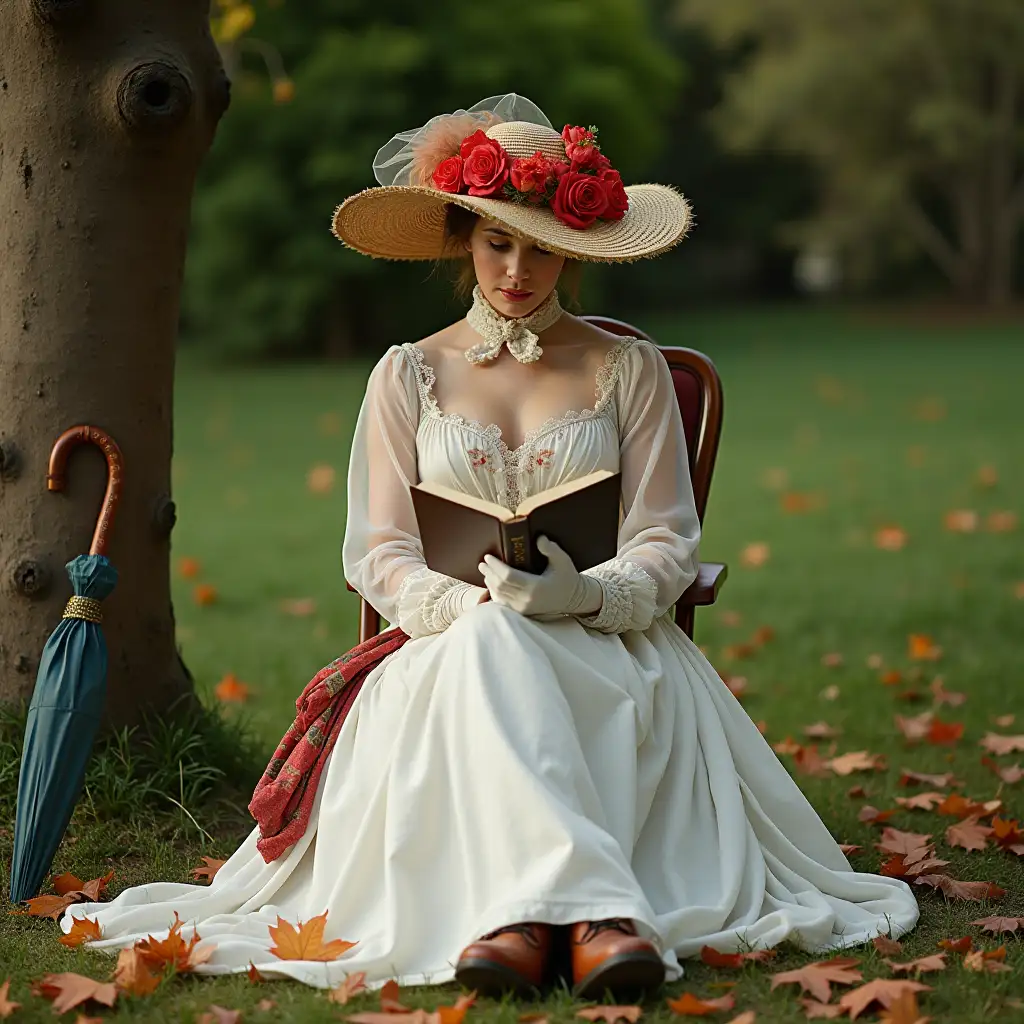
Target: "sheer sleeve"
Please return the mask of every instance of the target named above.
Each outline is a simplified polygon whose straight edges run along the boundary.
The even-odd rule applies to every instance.
[[[617,557],[583,572],[599,581],[603,594],[603,605],[594,615],[576,617],[585,625],[608,633],[647,629],[654,618],[668,611],[697,576],[700,526],[693,495],[684,430],[669,366],[655,345],[640,340],[627,351],[617,384],[616,398],[620,428],[620,462],[624,517],[619,532]]]
[[[419,401],[414,370],[400,346],[392,346],[371,371],[355,428],[348,472],[348,508],[342,555],[345,578],[388,622],[397,625],[413,638],[442,631],[456,618],[478,602],[487,591],[426,568],[409,488],[418,478],[415,440],[419,414]]]

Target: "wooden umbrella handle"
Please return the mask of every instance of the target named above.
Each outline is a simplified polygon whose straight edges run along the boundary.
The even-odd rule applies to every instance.
[[[100,513],[95,529],[89,555],[105,555],[109,533],[117,506],[120,500],[123,483],[124,460],[120,448],[108,433],[97,427],[86,425],[78,425],[63,432],[55,443],[50,455],[47,479],[48,490],[63,491],[66,480],[66,464],[71,451],[82,443],[95,443],[104,454],[108,467],[107,487]]]

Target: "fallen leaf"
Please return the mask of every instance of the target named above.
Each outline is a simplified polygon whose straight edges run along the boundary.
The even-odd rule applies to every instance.
[[[762,566],[769,560],[771,552],[770,547],[767,543],[759,542],[755,542],[747,545],[742,551],[740,557],[740,562],[744,567],[753,568],[757,568]]]
[[[400,988],[396,979],[390,979],[379,991],[381,1009],[386,1012],[397,1013],[408,1012],[409,1008],[402,1004],[399,998],[400,992]]]
[[[860,850],[862,847],[857,844],[850,844],[840,843],[839,847],[843,853],[847,856],[852,853]]]
[[[687,1016],[704,1016],[722,1010],[729,1010],[733,1008],[736,999],[731,993],[712,999],[703,999],[695,996],[688,992],[684,992],[679,998],[666,1000],[668,1006],[675,1014]]]
[[[931,661],[938,660],[942,654],[942,648],[935,643],[932,637],[926,634],[909,634],[908,639],[908,657],[914,660],[927,660]]]
[[[1015,713],[1008,713],[995,717],[993,720],[994,724],[1001,728],[1007,728],[1012,725],[1015,719]]]
[[[1004,782],[1008,784],[1014,784],[1020,781],[1024,776],[1024,771],[1018,763],[1011,766],[1001,766],[991,758],[986,755],[982,755],[981,763],[986,766]]]
[[[899,781],[900,785],[907,786],[917,784],[933,786],[939,788],[963,785],[958,781],[954,779],[954,773],[932,774],[921,773],[903,768]]]
[[[999,477],[998,471],[996,467],[990,464],[985,464],[980,466],[976,473],[975,480],[978,486],[986,488],[994,487],[998,483]]]
[[[254,963],[250,960],[249,968],[246,973],[249,981],[253,984],[258,984],[263,983],[266,979],[256,967]]]
[[[804,991],[823,1003],[827,1003],[831,997],[830,983],[843,984],[851,984],[862,979],[861,973],[853,968],[860,962],[857,958],[837,957],[830,960],[816,961],[797,969],[772,974],[771,990],[782,984],[795,983]]]
[[[1017,752],[1024,752],[1024,735],[1005,736],[988,731],[983,738],[979,741],[982,746],[991,753],[999,755]]]
[[[1000,847],[1012,850],[1017,846],[1024,843],[1024,835],[1018,829],[1018,822],[1014,820],[1005,820],[996,815],[992,820],[992,836]]]
[[[34,993],[52,1001],[54,1013],[61,1014],[90,1000],[109,1007],[113,1006],[118,994],[117,989],[113,983],[102,983],[75,973],[46,974],[38,981],[33,989]]]
[[[830,738],[840,734],[841,730],[836,727],[830,725],[824,721],[818,721],[802,728],[803,733],[810,738]]]
[[[799,747],[794,753],[795,764],[802,773],[819,777],[827,776],[829,772],[827,764],[820,756],[815,745]]]
[[[883,755],[871,754],[866,751],[853,751],[831,759],[825,762],[826,766],[837,775],[844,776],[856,771],[885,770],[885,760]]]
[[[803,1007],[807,1019],[832,1019],[845,1015],[845,1010],[837,1004],[824,1003],[818,1000],[804,997],[798,1000]]]
[[[0,986],[0,1018],[6,1018],[11,1016],[13,1012],[21,1007],[20,1003],[15,1002],[8,1000],[9,992],[10,980],[6,979]]]
[[[947,512],[942,520],[947,531],[961,533],[972,533],[977,530],[979,518],[976,511],[968,509],[955,509]]]
[[[279,604],[279,609],[285,614],[296,617],[307,617],[316,613],[317,607],[317,601],[313,598],[299,598],[295,599],[288,599],[282,600]]]
[[[241,1011],[224,1008],[215,1004],[211,1004],[208,1011],[203,1013],[196,1017],[196,1024],[240,1024],[242,1017]]]
[[[802,514],[821,509],[825,504],[825,500],[823,495],[817,493],[799,492],[788,492],[780,496],[780,503],[784,512],[788,514]]]
[[[754,1024],[756,1019],[756,1015],[754,1011],[748,1010],[731,1019],[727,1024]]]
[[[913,971],[919,973],[946,970],[945,953],[938,953],[915,959],[911,961],[900,963],[888,959],[884,961],[897,973],[908,973]]]
[[[73,874],[67,872],[52,878],[52,883],[55,893],[59,896],[63,896],[71,894],[77,891],[82,891],[83,887],[86,883]]]
[[[641,1007],[634,1005],[628,1006],[598,1005],[579,1010],[575,1016],[591,1021],[603,1020],[610,1024],[620,1020],[625,1020],[631,1024],[638,1020],[642,1013]]]
[[[267,1012],[272,1009],[276,1008],[277,1004],[275,1000],[267,998],[264,998],[257,1002],[256,1009],[262,1012]]]
[[[863,786],[858,784],[851,787],[847,792],[847,796],[850,798],[866,798],[867,793]]]
[[[151,972],[145,960],[136,948],[126,948],[120,950],[113,976],[115,985],[121,991],[133,996],[142,997],[150,995],[160,985],[161,977]]]
[[[913,883],[938,889],[948,896],[960,899],[978,901],[988,898],[1000,898],[1005,894],[1005,890],[993,883],[982,881],[965,881],[954,879],[944,874],[927,874],[913,879]]]
[[[903,673],[899,670],[895,669],[891,669],[880,672],[879,678],[882,685],[891,686],[899,685],[903,680]]]
[[[212,945],[199,949],[195,948],[201,939],[197,931],[193,930],[192,936],[187,942],[180,936],[183,923],[175,910],[173,923],[170,927],[166,937],[159,939],[152,935],[135,943],[134,948],[149,967],[161,969],[165,966],[169,966],[178,973],[187,973],[210,958],[216,947]]]
[[[24,901],[28,908],[27,912],[28,916],[46,917],[56,920],[60,918],[69,905],[79,901],[71,896],[58,896],[49,894],[30,898]]]
[[[345,1005],[352,996],[366,990],[365,979],[365,971],[361,971],[346,976],[342,983],[328,993],[329,1001]]]
[[[828,652],[821,657],[821,664],[826,667],[834,668],[842,666],[844,662],[844,655],[840,652]]]
[[[1010,532],[1016,529],[1018,522],[1018,518],[1015,512],[1007,510],[1001,510],[990,513],[986,518],[985,527],[988,532],[999,533]]]
[[[226,862],[226,860],[218,860],[205,855],[201,858],[205,863],[192,869],[192,877],[196,880],[204,878],[211,882],[221,868]]]
[[[936,717],[930,724],[927,735],[928,742],[935,744],[949,744],[956,743],[963,736],[964,726],[963,722],[943,722]]]
[[[926,850],[929,846],[931,834],[921,834],[900,830],[893,827],[887,827],[883,832],[880,842],[875,844],[876,848],[890,853],[903,854],[913,854],[918,851]]]
[[[59,940],[61,944],[70,947],[74,947],[86,942],[101,939],[101,930],[97,919],[85,917],[86,918],[75,918],[69,932],[60,936]]]
[[[739,968],[746,962],[764,962],[773,958],[777,955],[777,951],[773,949],[767,949],[733,953],[721,952],[708,945],[703,945],[700,952],[701,960],[711,966],[727,968]]]
[[[879,952],[889,956],[901,953],[903,948],[901,943],[886,936],[879,935],[872,939],[872,943]]]
[[[201,573],[201,564],[197,559],[185,556],[179,559],[178,564],[178,571],[180,576],[185,579],[194,579]]]
[[[952,846],[958,846],[970,851],[977,851],[984,850],[988,844],[988,837],[993,834],[993,827],[980,825],[975,814],[948,827],[946,831],[946,841]]]
[[[329,494],[333,488],[336,477],[336,472],[333,466],[322,464],[312,466],[307,475],[307,489],[314,494]]]
[[[908,809],[919,809],[929,811],[945,800],[948,794],[937,792],[924,792],[908,797],[895,797],[895,801],[900,805]]]
[[[250,688],[238,679],[233,673],[229,672],[215,685],[214,694],[217,699],[223,702],[244,702],[250,698]]]
[[[1024,917],[1013,917],[991,916],[969,922],[970,924],[980,926],[982,930],[994,934],[1005,932],[1014,933],[1018,927],[1024,926]],[[970,942],[969,938],[965,941]]]
[[[907,740],[914,741],[925,738],[929,733],[934,715],[933,711],[925,711],[918,715],[908,717],[900,715],[894,715],[894,721],[899,731]]]
[[[983,950],[979,949],[971,951],[964,956],[963,966],[970,970],[995,973],[1012,970],[1009,966],[1004,963],[1006,952],[1005,945],[992,950]]]
[[[1016,582],[1013,586],[1013,592],[1016,599],[1020,600],[1024,600],[1024,580]]]
[[[882,1024],[929,1024],[932,1018],[921,1016],[915,992],[907,990],[892,1001],[888,1008],[884,1009],[879,1019]]]
[[[195,603],[201,606],[208,606],[216,603],[219,595],[216,587],[208,583],[202,583],[196,585],[193,590],[193,599]]]
[[[908,538],[907,532],[897,525],[889,524],[881,526],[874,531],[873,538],[875,546],[881,550],[892,551],[899,551],[906,545]]]
[[[895,809],[890,809],[882,811],[870,805],[867,804],[862,807],[858,813],[858,820],[862,822],[873,824],[881,823],[887,820],[895,813]]]
[[[974,815],[984,816],[993,812],[1001,807],[1002,801],[997,799],[980,803],[968,799],[959,794],[954,793],[947,796],[937,807],[938,813],[961,818],[965,818]]]
[[[966,693],[945,690],[943,676],[937,676],[932,682],[928,688],[932,691],[935,706],[946,704],[952,707],[958,706],[962,704],[966,701],[967,697]]]
[[[855,1019],[872,1004],[876,1002],[887,1008],[906,991],[930,991],[931,987],[922,983],[906,979],[890,979],[878,978],[843,994],[839,1001],[839,1005],[848,1011],[851,1019]]]
[[[336,960],[357,943],[336,939],[324,944],[323,937],[328,911],[303,923],[299,922],[298,929],[278,916],[277,926],[268,926],[270,936],[277,945],[270,948],[270,952],[281,959],[292,960],[331,961]]]
[[[936,396],[929,396],[918,400],[912,406],[913,415],[916,419],[928,422],[937,422],[945,418],[947,411],[947,405],[943,398]]]

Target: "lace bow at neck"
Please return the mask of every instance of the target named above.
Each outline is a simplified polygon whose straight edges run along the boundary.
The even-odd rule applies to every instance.
[[[497,358],[503,345],[507,345],[509,352],[521,363],[536,362],[544,352],[539,343],[538,333],[553,325],[561,316],[563,311],[558,299],[557,291],[553,290],[546,300],[533,312],[527,316],[518,318],[504,317],[488,302],[477,284],[473,291],[473,303],[467,314],[467,322],[484,340],[465,351],[466,359],[472,363],[481,364]]]

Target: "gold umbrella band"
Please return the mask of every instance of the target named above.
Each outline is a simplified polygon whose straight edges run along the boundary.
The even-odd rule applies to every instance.
[[[77,618],[99,624],[102,620],[101,602],[93,598],[74,596],[69,599],[62,618]]]

